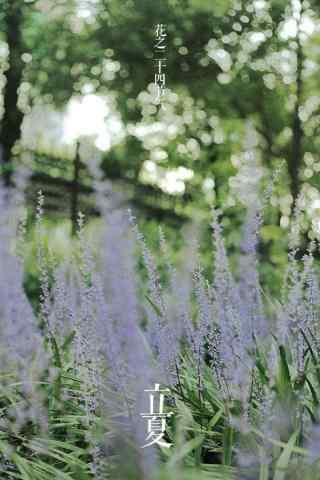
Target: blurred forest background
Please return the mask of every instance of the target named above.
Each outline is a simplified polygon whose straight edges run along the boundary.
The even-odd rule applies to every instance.
[[[320,236],[320,4],[318,0],[160,0],[0,0],[0,118],[1,172],[7,187],[19,181],[25,188],[29,212],[35,211],[37,193],[41,188],[46,198],[48,243],[57,257],[71,245],[71,232],[75,230],[78,211],[83,211],[93,232],[97,227],[96,210],[93,194],[95,175],[112,182],[113,190],[122,194],[123,202],[134,207],[151,243],[156,249],[159,223],[164,226],[174,252],[180,252],[182,227],[195,223],[208,224],[211,205],[216,205],[226,213],[224,224],[229,251],[237,256],[244,203],[256,201],[257,185],[267,188],[274,172],[280,169],[266,214],[266,224],[262,229],[262,274],[266,290],[277,291],[287,256],[287,235],[295,201],[299,195],[300,207],[304,212],[304,229],[305,243]],[[154,71],[155,24],[166,24],[166,91],[160,108],[155,98]],[[203,228],[203,256],[208,256],[210,236],[209,228]],[[30,276],[32,280],[33,231],[30,235]]]

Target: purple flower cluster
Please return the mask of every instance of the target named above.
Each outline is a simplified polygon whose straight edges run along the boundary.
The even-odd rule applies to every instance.
[[[205,371],[211,366],[213,380],[225,405],[237,401],[241,411],[239,418],[228,417],[229,424],[244,433],[248,432],[252,423],[258,424],[264,435],[279,438],[289,428],[292,415],[286,415],[283,405],[275,401],[279,345],[291,348],[292,367],[297,373],[297,382],[304,378],[307,348],[312,348],[319,355],[319,314],[320,292],[312,245],[299,263],[296,244],[292,239],[282,303],[278,302],[272,316],[264,303],[258,268],[259,231],[262,221],[262,207],[248,207],[244,224],[237,272],[231,270],[218,211],[214,210],[212,222],[214,258],[212,282],[207,281],[201,264],[198,245],[194,241],[181,271],[172,265],[164,232],[160,229],[159,248],[167,282],[163,282],[155,259],[134,217],[112,204],[112,190],[98,182],[100,207],[103,226],[96,251],[89,246],[86,239],[83,215],[79,215],[78,253],[52,270],[48,267],[42,229],[43,197],[40,193],[37,215],[39,277],[41,290],[39,316],[35,314],[24,292],[24,267],[20,257],[13,254],[11,243],[16,231],[14,207],[0,188],[0,259],[2,271],[7,273],[0,276],[0,374],[13,370],[23,384],[26,399],[37,398],[34,386],[49,363],[44,344],[53,337],[60,347],[67,337],[74,334],[72,355],[75,370],[82,382],[81,400],[86,408],[88,424],[93,423],[97,411],[106,420],[105,438],[92,440],[92,468],[97,479],[103,477],[103,453],[117,447],[129,452],[131,443],[139,447],[145,442],[146,425],[140,414],[148,410],[148,395],[144,392],[158,383],[174,387],[179,383],[179,375],[187,357],[196,368],[200,402],[203,397]],[[157,458],[156,449],[135,449],[136,468],[141,478],[147,478]],[[257,381],[257,358],[268,365],[268,388]],[[18,425],[41,412],[25,406],[15,413]],[[147,293],[140,290],[136,258],[140,256],[143,261]],[[312,454],[318,433],[315,427],[309,435]],[[252,455],[243,454],[241,463],[256,462]],[[264,444],[265,462],[271,455],[269,447]],[[305,428],[304,412],[297,411],[293,414],[302,416]],[[252,408],[252,398],[260,407]]]

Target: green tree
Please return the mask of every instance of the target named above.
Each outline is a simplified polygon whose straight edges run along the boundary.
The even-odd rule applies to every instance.
[[[23,62],[22,58],[23,50],[22,30],[23,14],[20,0],[14,0],[8,1],[2,0],[1,10],[2,12],[2,20],[4,27],[5,37],[8,47],[8,67],[5,73],[5,77],[4,98],[3,102],[4,106],[4,112],[1,124],[0,139],[0,144],[2,144],[2,162],[4,176],[6,184],[9,185],[11,176],[11,168],[10,164],[11,160],[12,149],[16,142],[20,136],[20,130],[23,118],[23,114],[18,107],[18,91],[22,80],[23,72]]]

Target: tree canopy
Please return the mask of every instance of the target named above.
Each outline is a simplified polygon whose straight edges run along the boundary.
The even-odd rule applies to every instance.
[[[107,177],[128,182],[132,185],[150,188],[172,200],[171,206],[193,202],[204,205],[216,198],[219,203],[231,206],[248,191],[249,185],[265,173],[268,177],[277,166],[284,164],[279,190],[273,203],[278,203],[283,227],[288,224],[293,202],[302,190],[309,205],[317,205],[318,197],[320,161],[318,157],[319,101],[319,7],[317,2],[296,0],[291,1],[271,0],[244,1],[236,0],[209,2],[205,0],[165,0],[159,3],[146,0],[96,0],[24,1],[1,0],[1,18],[3,115],[1,125],[4,171],[9,181],[12,155],[16,154],[19,163],[19,140],[22,121],[37,105],[64,110],[71,98],[95,95],[108,99],[120,114],[124,135],[103,154],[103,167]],[[156,102],[154,83],[155,63],[155,26],[160,23],[166,26],[166,89],[161,108]],[[111,119],[107,115],[105,121],[112,134]],[[315,229],[320,221],[313,219]],[[254,167],[256,175],[250,173]]]

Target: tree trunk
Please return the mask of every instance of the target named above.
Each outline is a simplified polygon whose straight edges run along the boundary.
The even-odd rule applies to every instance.
[[[22,6],[20,0],[8,0],[4,9],[4,18],[6,39],[9,50],[8,62],[9,66],[5,74],[6,83],[4,89],[4,112],[0,135],[0,142],[2,145],[2,169],[5,183],[8,187],[11,183],[12,171],[12,163],[11,159],[13,146],[20,137],[23,114],[18,107],[18,90],[21,84],[23,72],[23,62],[21,58],[23,50],[21,30],[22,20]]]
[[[71,193],[71,215],[72,231],[72,235],[75,235],[77,231],[77,222],[79,211],[79,198],[80,188],[79,184],[81,163],[80,160],[80,154],[79,150],[80,146],[79,142],[77,142],[75,159],[74,160],[74,170],[72,186]]]
[[[300,37],[298,32],[297,41],[297,65],[296,88],[296,100],[294,110],[294,114],[292,126],[291,156],[289,160],[288,168],[291,184],[291,193],[295,202],[299,193],[300,183],[299,172],[302,161],[302,144],[304,135],[301,118],[300,119],[299,113],[302,102],[302,86],[303,52]]]

